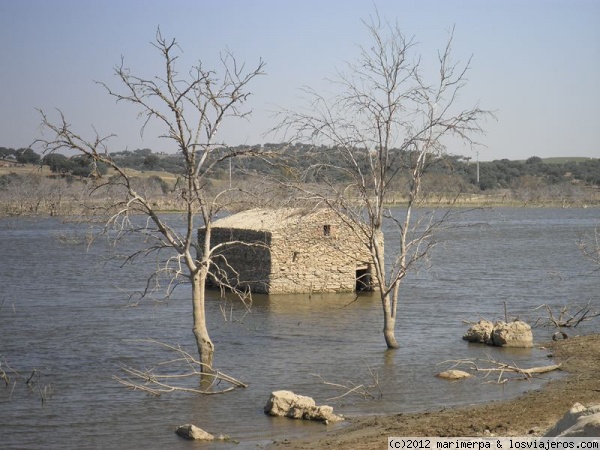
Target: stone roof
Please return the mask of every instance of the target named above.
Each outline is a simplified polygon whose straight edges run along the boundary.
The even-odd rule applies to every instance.
[[[331,211],[325,209],[282,208],[278,209],[253,209],[234,214],[214,222],[213,228],[225,228],[242,229],[260,231],[272,231],[284,229],[287,227],[298,224],[299,221],[310,216],[323,215],[328,217]]]

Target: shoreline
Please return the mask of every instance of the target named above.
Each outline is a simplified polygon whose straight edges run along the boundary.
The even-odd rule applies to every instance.
[[[454,437],[461,436],[541,436],[577,402],[587,406],[600,403],[600,333],[547,343],[542,346],[552,352],[554,361],[562,364],[561,368],[567,376],[549,382],[540,389],[530,391],[513,399],[416,413],[403,413],[378,416],[366,416],[350,419],[347,426],[317,433],[309,438],[273,442],[268,448],[275,449],[283,448],[290,449],[347,448],[370,450],[386,448],[388,436]]]
[[[494,208],[529,209],[600,209],[600,201],[586,204],[575,203],[541,202],[537,203],[531,202],[506,201],[496,200],[490,200],[488,201],[475,202],[461,201],[451,204],[432,202],[423,202],[418,206],[422,208],[445,209],[492,209]],[[98,216],[95,214],[88,214],[84,211],[75,211],[75,209],[69,209],[68,212],[55,213],[41,208],[35,212],[25,211],[17,213],[11,213],[7,212],[10,206],[8,203],[4,203],[0,201],[0,219],[7,219],[24,218],[29,219],[60,218],[67,220],[72,217],[77,217],[78,221],[85,222]],[[182,214],[186,212],[180,209],[168,208],[166,209],[157,209],[156,212],[162,214]],[[395,203],[386,203],[385,207],[404,207],[407,203],[397,202]],[[92,205],[77,204],[78,207],[92,208]]]

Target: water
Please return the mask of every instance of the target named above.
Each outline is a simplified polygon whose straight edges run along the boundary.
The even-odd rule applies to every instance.
[[[211,292],[207,307],[209,330],[216,346],[216,363],[220,370],[249,383],[249,388],[222,395],[202,396],[174,393],[157,398],[126,390],[112,378],[122,363],[143,369],[169,357],[163,349],[131,340],[148,338],[180,345],[193,353],[189,289],[180,287],[168,302],[144,301],[133,307],[128,294],[141,287],[154,262],[123,266],[107,258],[128,249],[113,249],[102,241],[85,250],[86,228],[56,219],[0,219],[0,367],[12,375],[5,364],[21,372],[21,381],[0,389],[0,442],[2,448],[132,448],[160,449],[213,448],[259,448],[275,439],[288,438],[324,429],[325,425],[265,416],[262,409],[272,390],[288,389],[334,406],[337,412],[348,415],[408,412],[508,398],[542,385],[543,381],[491,384],[479,379],[453,383],[433,377],[449,365],[437,365],[449,359],[492,357],[528,367],[548,363],[547,351],[540,349],[498,349],[468,344],[460,339],[466,328],[462,320],[504,319],[504,312],[532,321],[546,313],[533,308],[546,303],[555,309],[570,303],[598,305],[599,275],[575,245],[581,233],[591,233],[600,220],[596,209],[499,209],[474,211],[455,220],[461,227],[446,231],[432,254],[432,264],[407,278],[398,312],[397,337],[402,347],[396,351],[384,350],[380,304],[376,295],[332,295],[256,296],[250,314],[242,307]],[[241,443],[198,444],[185,441],[173,434],[178,425],[191,422],[215,434],[227,434]],[[354,395],[327,401],[345,392],[323,384],[317,376],[338,384],[372,384],[370,370],[377,374],[382,399],[368,400]],[[539,343],[551,338],[551,328],[534,328],[534,339]],[[576,333],[600,332],[599,320],[578,326]],[[37,369],[31,390],[23,383]]]

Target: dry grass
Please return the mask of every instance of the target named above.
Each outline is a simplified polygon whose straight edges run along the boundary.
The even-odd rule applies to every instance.
[[[14,165],[7,167],[0,166],[0,176],[12,173],[20,175],[26,175],[33,174],[37,175],[50,176],[54,175],[48,166],[43,166],[31,164],[24,164],[22,165]],[[177,175],[172,173],[161,171],[140,171],[133,169],[127,169],[124,170],[129,176],[143,178],[149,178],[153,176],[157,176],[170,183],[176,183]],[[110,168],[106,176],[110,176],[117,175],[115,171]]]

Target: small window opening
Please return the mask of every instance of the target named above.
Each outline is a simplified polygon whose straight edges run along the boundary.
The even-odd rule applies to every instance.
[[[323,225],[323,230],[324,236],[330,236],[331,232],[331,225]]]

